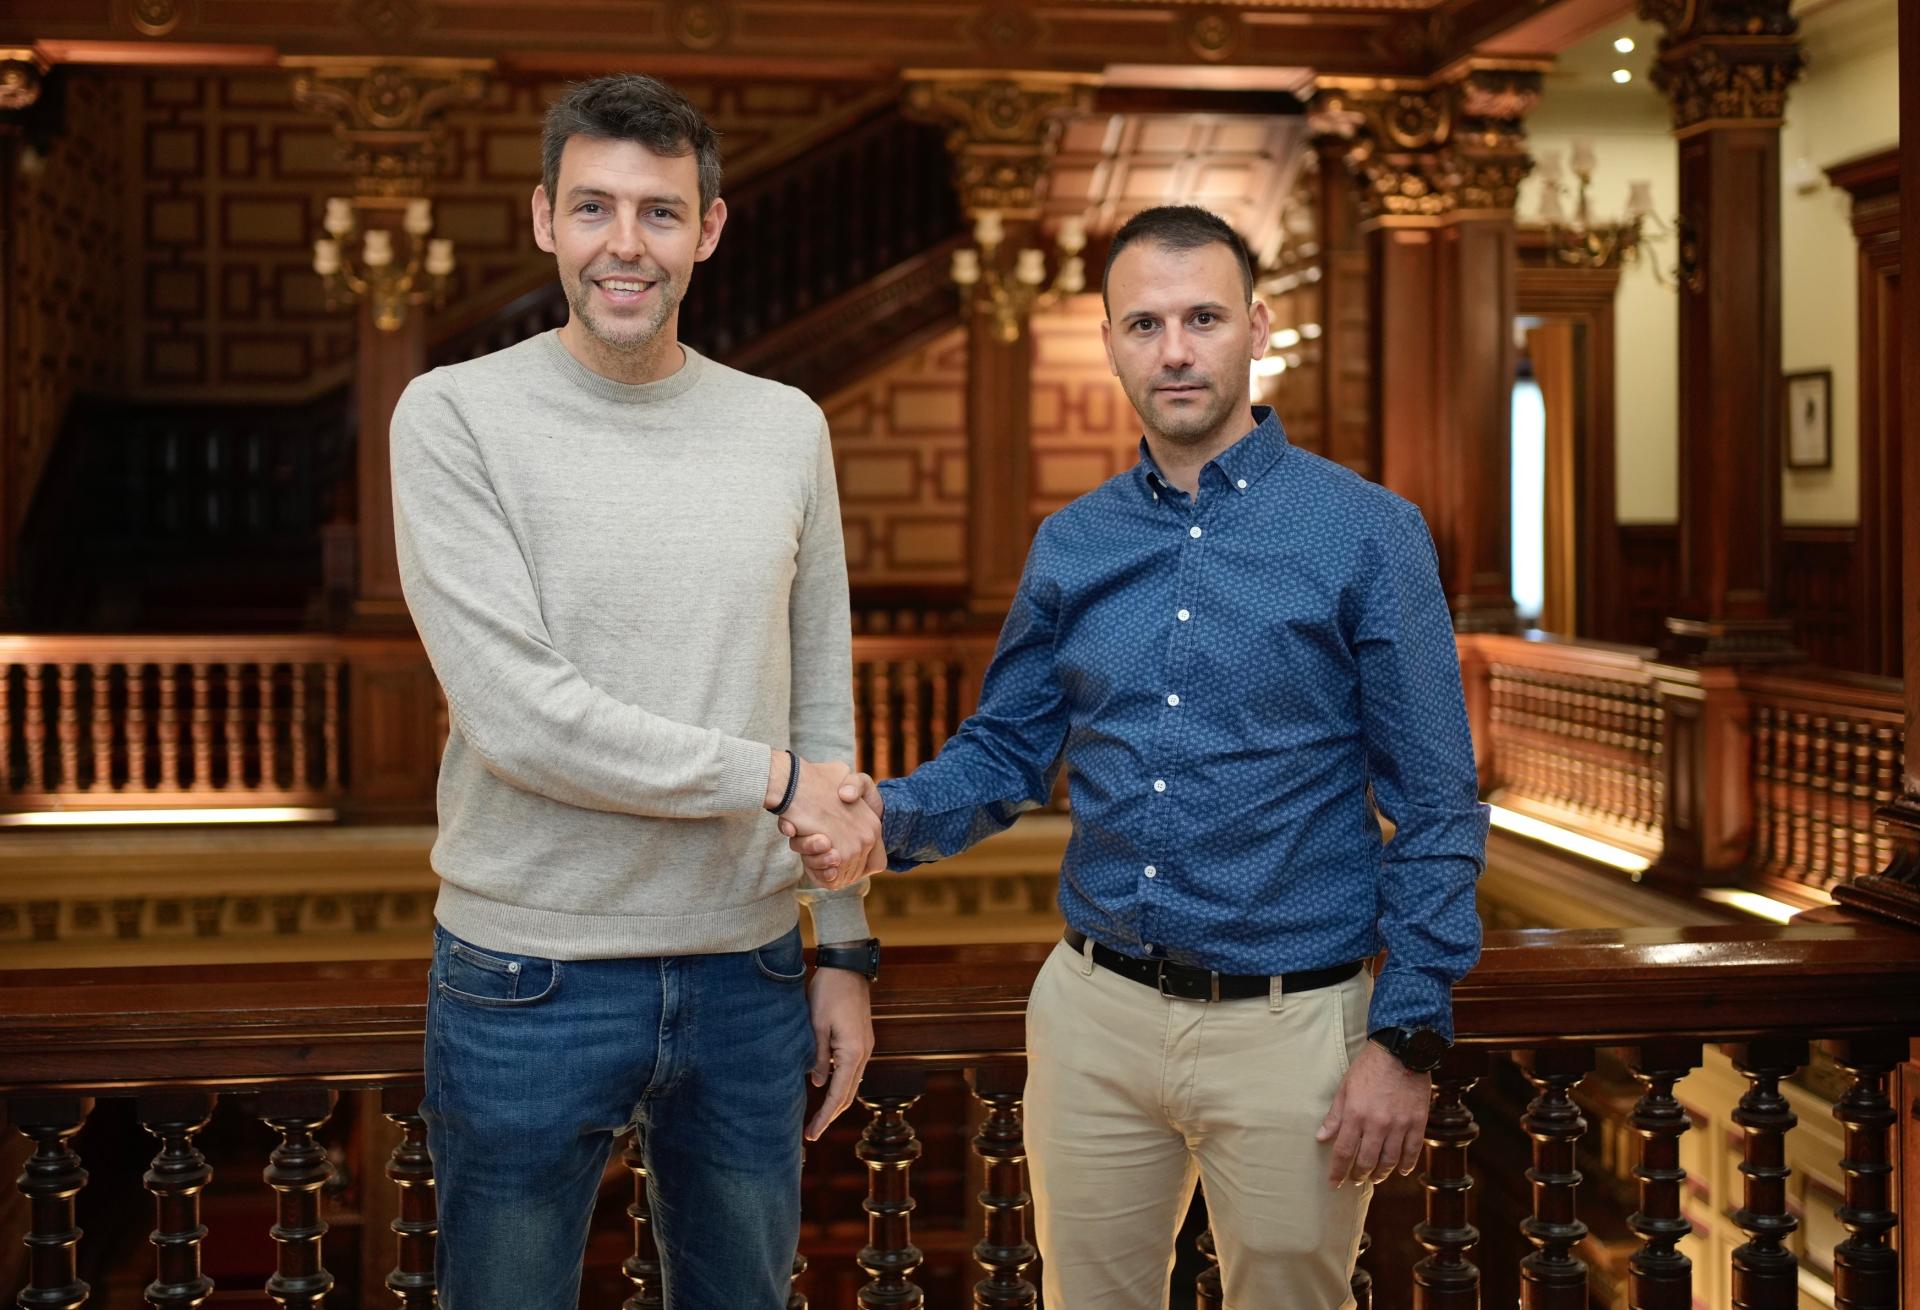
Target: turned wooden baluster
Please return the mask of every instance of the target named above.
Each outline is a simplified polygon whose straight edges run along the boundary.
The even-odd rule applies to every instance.
[[[10,790],[13,782],[12,767],[12,665],[0,661],[0,791]]]
[[[1873,788],[1872,761],[1872,740],[1873,724],[1858,720],[1852,726],[1850,750],[1852,761],[1850,795],[1850,874],[1856,876],[1878,872],[1878,867],[1873,864],[1873,815],[1876,805]]]
[[[16,1299],[23,1310],[77,1310],[86,1303],[91,1290],[77,1273],[77,1247],[82,1234],[75,1221],[75,1200],[89,1177],[68,1141],[80,1131],[93,1105],[91,1098],[25,1098],[9,1102],[9,1117],[14,1126],[37,1145],[18,1180],[17,1187],[29,1204],[29,1227],[24,1239],[29,1251],[28,1281]]]
[[[1810,716],[1804,711],[1793,711],[1789,717],[1791,727],[1789,735],[1790,763],[1788,775],[1789,783],[1787,802],[1790,809],[1790,847],[1786,866],[1791,876],[1799,876],[1808,868],[1810,852],[1810,825],[1808,783],[1808,765],[1811,753],[1809,728]]]
[[[1744,1178],[1744,1202],[1732,1219],[1750,1238],[1732,1253],[1733,1310],[1794,1310],[1798,1303],[1797,1259],[1784,1245],[1799,1223],[1788,1213],[1786,1199],[1785,1136],[1798,1120],[1778,1084],[1807,1062],[1807,1042],[1793,1039],[1768,1039],[1725,1047],[1736,1068],[1750,1084],[1731,1117],[1745,1132],[1744,1157],[1739,1169]]]
[[[902,718],[901,729],[902,751],[902,776],[912,773],[923,759],[921,702],[924,684],[922,665],[915,661],[907,661],[902,666]]]
[[[1415,1240],[1429,1253],[1413,1267],[1414,1310],[1478,1310],[1480,1273],[1467,1254],[1478,1243],[1480,1232],[1469,1220],[1469,1194],[1474,1185],[1469,1166],[1469,1149],[1480,1133],[1465,1097],[1485,1073],[1487,1058],[1483,1052],[1453,1048],[1434,1072],[1432,1098],[1425,1133],[1425,1159],[1420,1181],[1425,1191],[1425,1220],[1414,1228]]]
[[[305,665],[295,662],[290,667],[291,699],[289,713],[289,753],[291,761],[291,788],[298,791],[308,788],[310,769],[310,756],[307,696],[308,671]]]
[[[1772,869],[1778,860],[1778,845],[1774,825],[1778,813],[1775,801],[1775,779],[1778,765],[1776,736],[1773,729],[1774,713],[1772,707],[1761,703],[1753,708],[1752,860],[1757,869]]]
[[[1846,1130],[1840,1169],[1845,1177],[1845,1197],[1836,1214],[1850,1235],[1834,1249],[1835,1310],[1896,1310],[1899,1300],[1899,1261],[1888,1240],[1898,1222],[1891,1208],[1891,1133],[1898,1116],[1888,1096],[1888,1076],[1904,1059],[1909,1045],[1904,1037],[1892,1036],[1827,1042],[1822,1044],[1852,1081],[1832,1112]]]
[[[224,719],[226,766],[225,789],[235,793],[247,790],[244,725],[244,695],[241,663],[229,661],[226,665],[226,698]]]
[[[876,779],[896,776],[893,766],[892,741],[892,687],[891,664],[881,660],[872,667],[872,726],[873,760],[869,771]]]
[[[621,1156],[633,1180],[633,1199],[625,1211],[632,1225],[632,1254],[623,1262],[622,1272],[634,1285],[634,1293],[622,1304],[622,1310],[660,1310],[664,1303],[659,1254],[652,1227],[643,1129],[636,1125]]]
[[[1799,873],[1801,880],[1816,885],[1823,885],[1830,879],[1829,836],[1833,817],[1831,812],[1829,782],[1831,767],[1831,718],[1824,714],[1813,714],[1809,721],[1809,759],[1806,802],[1808,829],[1808,847],[1806,863]]]
[[[157,1226],[149,1238],[156,1249],[156,1278],[145,1290],[147,1302],[164,1310],[191,1310],[205,1302],[214,1290],[214,1282],[201,1271],[201,1248],[207,1232],[200,1215],[200,1195],[213,1178],[212,1170],[193,1140],[214,1113],[214,1096],[202,1093],[158,1093],[137,1098],[136,1114],[147,1132],[158,1139],[162,1145],[142,1181],[155,1199]]]
[[[402,1137],[391,1152],[384,1172],[398,1190],[399,1212],[389,1225],[397,1238],[396,1264],[385,1282],[404,1310],[432,1310],[436,1302],[435,1253],[438,1231],[436,1194],[432,1162],[427,1148],[426,1125],[418,1112],[423,1090],[419,1083],[388,1087],[381,1091],[382,1116],[401,1129]]]
[[[269,791],[278,790],[278,770],[274,710],[275,688],[275,666],[269,662],[260,662],[256,667],[258,695],[257,746],[259,761],[259,788]]]
[[[1356,1310],[1372,1310],[1373,1303],[1372,1292],[1373,1281],[1370,1271],[1363,1265],[1372,1243],[1370,1233],[1362,1230],[1357,1247],[1355,1268],[1350,1276],[1350,1293]]]
[[[331,795],[340,789],[340,664],[330,663],[324,666],[323,679],[323,774],[325,791]]]
[[[59,772],[55,785],[55,790],[70,791],[79,790],[79,731],[77,666],[71,662],[62,662],[57,667],[57,690],[59,705],[56,721],[56,744],[59,761]]]
[[[162,663],[158,666],[159,696],[158,719],[160,774],[157,790],[163,793],[181,790],[180,767],[180,742],[178,712],[178,667],[170,663]]]
[[[1676,1083],[1701,1064],[1698,1042],[1651,1043],[1628,1052],[1629,1068],[1646,1089],[1636,1104],[1630,1122],[1642,1141],[1640,1159],[1633,1172],[1638,1181],[1638,1206],[1627,1223],[1644,1241],[1629,1259],[1629,1310],[1691,1310],[1691,1263],[1676,1247],[1692,1230],[1682,1213],[1682,1192],[1687,1174],[1680,1166],[1680,1140],[1691,1121],[1672,1092]]]
[[[1855,874],[1851,862],[1851,827],[1853,818],[1850,800],[1852,758],[1851,743],[1851,720],[1836,717],[1830,731],[1830,762],[1824,781],[1828,822],[1824,837],[1828,885],[1845,880]]]
[[[967,1071],[969,1087],[988,1112],[971,1146],[985,1165],[985,1186],[978,1199],[984,1213],[984,1237],[974,1248],[974,1257],[988,1276],[973,1289],[975,1310],[1014,1310],[1037,1305],[1037,1291],[1023,1273],[1037,1257],[1037,1249],[1026,1237],[1026,1215],[1032,1203],[1025,1182],[1025,1153],[1022,1114],[1024,1075],[1020,1069],[1001,1066],[981,1066]]]
[[[266,1092],[257,1098],[254,1112],[281,1137],[262,1176],[276,1194],[277,1221],[270,1231],[277,1247],[276,1270],[264,1286],[268,1296],[282,1307],[319,1310],[335,1281],[323,1264],[322,1239],[328,1227],[321,1214],[321,1190],[333,1175],[330,1160],[313,1133],[331,1118],[336,1096],[328,1091]]]
[[[911,1241],[911,1214],[916,1205],[911,1194],[910,1166],[922,1154],[922,1146],[905,1114],[923,1092],[924,1074],[912,1069],[870,1071],[861,1084],[859,1101],[873,1116],[862,1132],[856,1153],[869,1169],[869,1193],[862,1205],[869,1217],[869,1240],[856,1259],[871,1278],[857,1293],[860,1310],[918,1310],[925,1304],[922,1290],[910,1277],[923,1261],[923,1254]]]
[[[1224,1300],[1217,1248],[1209,1225],[1196,1237],[1196,1248],[1202,1259],[1202,1267],[1196,1278],[1195,1290],[1197,1310],[1222,1310]]]
[[[90,664],[89,705],[89,724],[92,752],[92,771],[89,787],[95,791],[113,790],[111,691],[113,666],[103,661]]]
[[[200,791],[210,790],[212,785],[212,713],[210,687],[210,665],[205,662],[194,662],[192,666],[192,705],[189,717],[189,729],[193,767],[193,790]]]
[[[125,732],[128,764],[127,791],[134,793],[148,792],[152,789],[147,779],[148,713],[148,688],[145,664],[131,664],[126,667],[127,719]]]
[[[1593,1067],[1593,1053],[1584,1047],[1517,1052],[1513,1058],[1538,1093],[1523,1116],[1522,1127],[1533,1140],[1533,1164],[1526,1174],[1531,1185],[1532,1213],[1521,1225],[1523,1234],[1535,1249],[1521,1260],[1521,1310],[1584,1310],[1587,1298],[1587,1269],[1572,1250],[1588,1233],[1587,1226],[1576,1217],[1576,1193],[1583,1176],[1575,1166],[1576,1145],[1588,1126],[1571,1097],[1572,1090]]]
[[[26,774],[28,790],[44,791],[46,787],[45,752],[46,727],[44,717],[43,668],[37,662],[24,665],[24,710],[23,731],[26,759]]]
[[[948,662],[944,659],[934,662],[930,702],[929,740],[936,755],[950,734],[951,717],[950,704],[952,689],[951,675]]]
[[[806,1272],[809,1266],[805,1256],[796,1251],[790,1281],[793,1285],[786,1303],[786,1310],[808,1310],[809,1304],[808,1298],[799,1290],[798,1281]]]

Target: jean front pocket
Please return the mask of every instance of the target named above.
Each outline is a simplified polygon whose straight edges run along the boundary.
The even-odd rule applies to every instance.
[[[806,977],[806,966],[798,927],[752,952],[753,964],[763,977],[777,982],[797,983]]]
[[[452,1001],[481,1006],[509,1007],[534,1005],[551,997],[559,986],[561,966],[557,961],[536,957],[488,953],[456,939],[447,939],[438,960],[437,994]]]

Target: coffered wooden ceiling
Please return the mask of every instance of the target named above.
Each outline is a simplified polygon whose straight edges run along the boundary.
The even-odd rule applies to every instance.
[[[1188,85],[1292,91],[1318,75],[1426,75],[1536,22],[1549,11],[1597,4],[1623,8],[1621,0],[883,0],[0,0],[0,46],[32,46],[47,62],[161,64],[270,63],[285,55],[461,56],[495,59],[502,72],[568,73],[642,67],[668,75],[693,71],[751,76],[889,77],[906,67],[1043,68],[1099,72],[1114,84],[1164,84],[1169,68],[1189,71]]]

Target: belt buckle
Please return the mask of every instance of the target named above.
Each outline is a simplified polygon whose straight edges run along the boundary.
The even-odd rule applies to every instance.
[[[1168,966],[1172,961],[1161,960],[1157,963],[1156,976],[1156,986],[1161,995],[1165,998],[1217,1003],[1221,998],[1220,987],[1220,974],[1216,971],[1207,970],[1208,980],[1208,995],[1188,996],[1168,989]]]

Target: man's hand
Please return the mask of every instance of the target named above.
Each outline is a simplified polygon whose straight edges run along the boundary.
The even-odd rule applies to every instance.
[[[860,974],[847,969],[816,968],[809,984],[809,1003],[816,1040],[816,1059],[810,1076],[814,1085],[828,1087],[822,1103],[804,1129],[806,1140],[815,1141],[852,1102],[874,1045],[868,980]]]
[[[817,884],[830,889],[846,886],[878,865],[884,866],[885,858],[878,816],[869,806],[860,805],[858,794],[849,797],[841,790],[851,775],[844,764],[816,763],[800,760],[800,775],[793,802],[779,821],[782,833],[812,839],[817,852],[805,865]],[[773,783],[777,777],[784,793],[784,752],[777,753],[769,782],[769,794],[774,791]],[[777,795],[768,806],[779,803]]]
[[[827,881],[836,874],[837,855],[831,839],[824,834],[809,833],[783,816],[780,823],[781,831],[790,838],[789,847],[802,857],[803,865],[816,881],[829,886],[840,885],[851,877],[842,878],[840,883]],[[872,777],[865,773],[850,773],[839,785],[838,800],[849,806],[857,806],[863,801],[877,823],[884,815],[884,799]],[[882,842],[876,842],[868,862],[860,872],[867,873],[879,872],[885,868],[887,853]]]
[[[1337,1092],[1332,1107],[1316,1134],[1316,1141],[1334,1143],[1328,1181],[1336,1188],[1349,1181],[1381,1183],[1397,1169],[1405,1176],[1419,1164],[1431,1094],[1430,1075],[1409,1071],[1393,1056],[1370,1040],[1352,1063]]]

